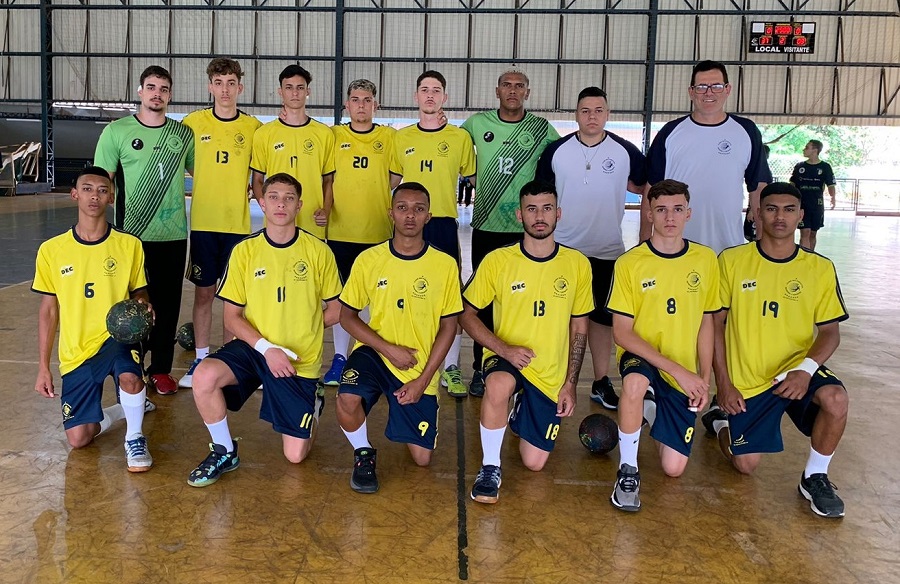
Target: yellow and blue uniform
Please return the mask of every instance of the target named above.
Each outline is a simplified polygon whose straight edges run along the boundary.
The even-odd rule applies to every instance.
[[[313,214],[324,205],[323,177],[335,173],[334,154],[334,135],[329,127],[310,117],[305,125],[299,126],[291,126],[278,119],[268,123],[259,128],[254,134],[251,169],[266,176],[283,172],[294,176],[302,185],[302,207],[297,217],[297,225],[323,241],[326,234],[325,228],[316,225]]]

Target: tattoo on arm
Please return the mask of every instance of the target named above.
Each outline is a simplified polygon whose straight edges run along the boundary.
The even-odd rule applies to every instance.
[[[570,350],[568,380],[573,385],[577,383],[583,363],[587,339],[587,335],[576,333],[573,338]]]

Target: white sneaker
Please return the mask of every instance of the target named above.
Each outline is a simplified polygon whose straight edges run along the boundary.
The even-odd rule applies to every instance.
[[[146,438],[142,435],[135,439],[125,441],[125,446],[127,467],[129,472],[147,472],[151,467],[153,462],[147,446]]]
[[[144,413],[149,413],[155,411],[157,408],[155,404],[147,398],[145,398]]]
[[[192,376],[197,366],[201,361],[201,359],[195,359],[192,363],[187,372],[178,382],[178,387],[183,388],[192,388]]]

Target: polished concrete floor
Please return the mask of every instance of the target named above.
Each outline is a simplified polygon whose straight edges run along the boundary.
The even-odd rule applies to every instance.
[[[805,583],[900,582],[900,479],[896,429],[900,416],[900,350],[895,336],[900,320],[900,276],[895,259],[900,249],[900,219],[831,217],[820,237],[820,251],[836,263],[852,318],[842,326],[843,344],[829,364],[848,386],[851,396],[851,421],[829,472],[847,506],[844,520],[816,518],[795,489],[809,445],[786,423],[786,452],[766,458],[756,476],[740,477],[724,462],[712,439],[698,437],[686,476],[676,480],[663,477],[646,433],[640,450],[643,510],[635,515],[616,511],[608,504],[618,456],[591,456],[577,438],[578,421],[599,408],[587,399],[589,381],[582,381],[576,415],[566,422],[544,472],[531,473],[518,461],[516,441],[508,436],[504,451],[504,482],[497,506],[472,503],[467,494],[480,464],[477,399],[442,399],[440,441],[431,468],[415,468],[403,446],[384,439],[385,405],[378,406],[369,420],[370,436],[378,452],[379,493],[359,496],[348,488],[352,452],[334,419],[334,393],[330,392],[315,447],[308,461],[293,466],[282,458],[279,436],[257,418],[258,395],[230,419],[234,434],[240,437],[241,468],[206,489],[186,485],[187,474],[205,455],[208,436],[186,389],[170,397],[153,396],[158,408],[144,422],[155,464],[151,472],[132,476],[124,468],[121,421],[86,450],[72,451],[65,443],[58,404],[35,394],[37,296],[29,291],[35,252],[40,241],[73,223],[75,210],[65,197],[47,195],[0,200],[0,443],[0,582],[72,583],[203,582],[509,582],[674,582]],[[176,351],[176,374],[184,371],[193,355]],[[191,295],[187,286],[181,321],[189,320]],[[467,378],[471,342],[464,343],[463,365]],[[628,213],[626,231],[636,231],[635,215]]]

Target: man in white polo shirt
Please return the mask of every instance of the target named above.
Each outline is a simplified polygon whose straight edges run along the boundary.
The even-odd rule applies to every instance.
[[[609,114],[606,92],[597,87],[587,87],[579,93],[576,109],[578,131],[552,143],[545,149],[538,163],[537,178],[555,184],[563,214],[556,231],[556,241],[580,251],[589,258],[592,270],[595,308],[589,315],[589,340],[594,372],[591,399],[610,411],[617,409],[618,399],[608,375],[612,345],[612,315],[604,308],[609,293],[615,261],[625,250],[621,226],[624,214],[626,190],[640,194],[646,181],[644,156],[636,146],[605,129]]]

